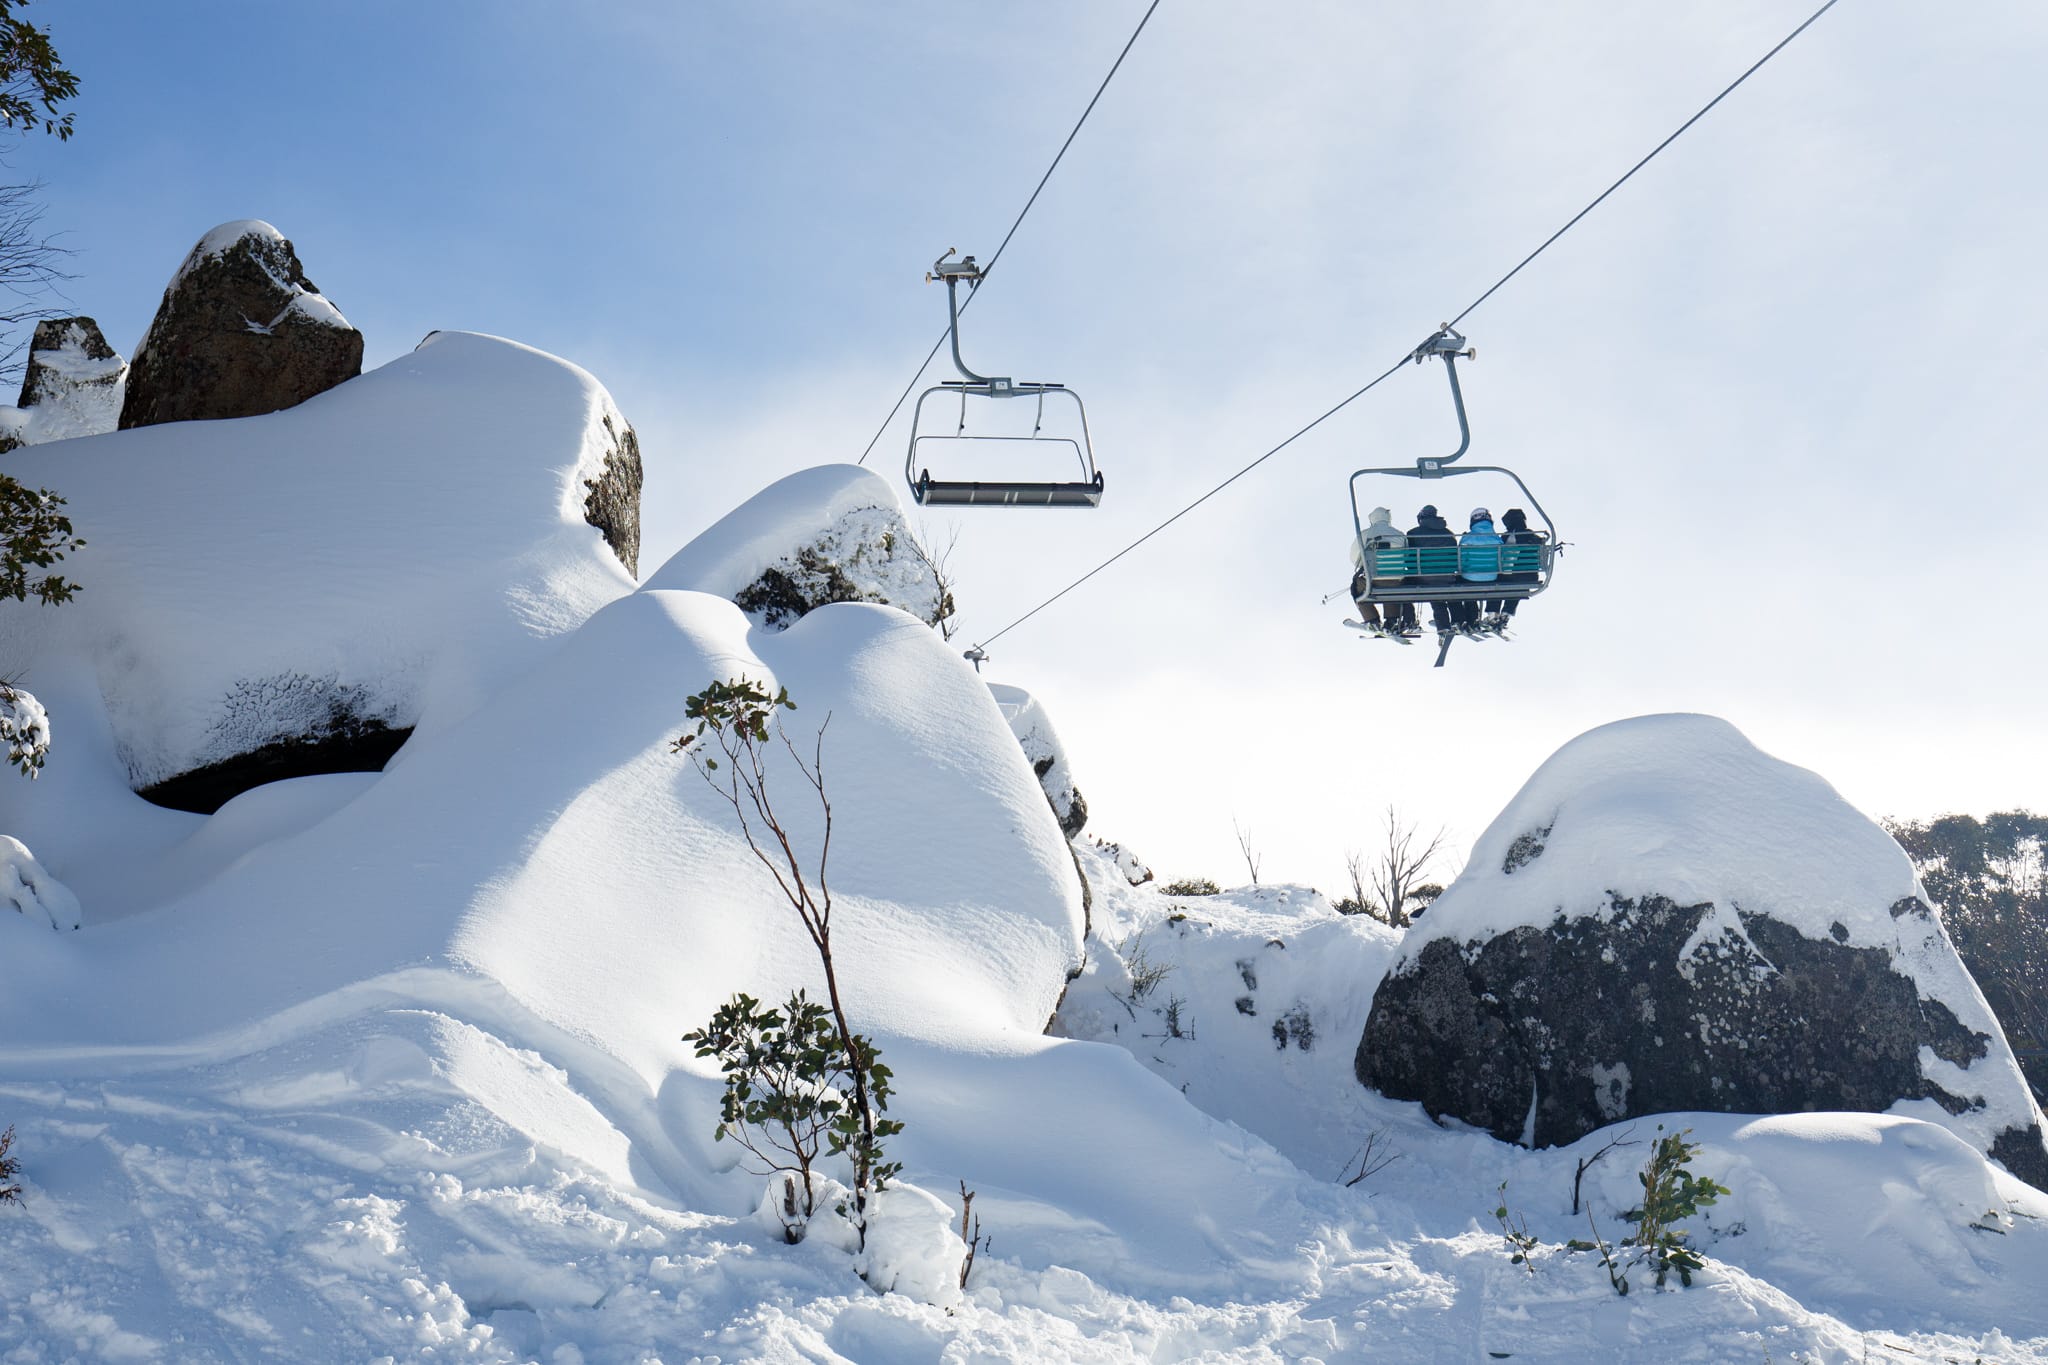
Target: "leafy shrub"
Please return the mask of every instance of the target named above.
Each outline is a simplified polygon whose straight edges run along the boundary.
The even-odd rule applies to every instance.
[[[1648,1264],[1658,1288],[1664,1287],[1669,1276],[1675,1273],[1683,1286],[1691,1286],[1693,1272],[1702,1268],[1705,1262],[1688,1242],[1686,1232],[1676,1224],[1730,1192],[1725,1186],[1693,1174],[1687,1167],[1700,1148],[1686,1141],[1690,1128],[1655,1139],[1651,1156],[1637,1176],[1643,1189],[1643,1204],[1621,1215],[1636,1228],[1615,1247],[1608,1246],[1593,1223],[1594,1240],[1567,1242],[1568,1249],[1598,1251],[1616,1293],[1625,1296],[1630,1292],[1629,1272]]]
[[[1198,897],[1219,895],[1222,890],[1215,881],[1207,878],[1191,878],[1177,881],[1164,885],[1159,888],[1161,894],[1171,897],[1178,896]]]
[[[868,1039],[857,1034],[844,1044],[829,1010],[798,989],[780,1010],[762,1010],[755,999],[741,992],[719,1009],[706,1027],[684,1035],[699,1057],[717,1057],[726,1082],[716,1140],[731,1138],[766,1166],[760,1173],[795,1172],[802,1181],[802,1223],[788,1209],[784,1234],[791,1243],[802,1241],[802,1228],[815,1211],[813,1168],[822,1145],[830,1156],[846,1154],[865,1148],[871,1156],[867,1166],[877,1190],[901,1167],[881,1159],[881,1140],[902,1130],[900,1121],[877,1120],[872,1143],[868,1143],[851,1083],[857,1055],[865,1064],[869,1093],[877,1110],[887,1110],[890,1074]]]

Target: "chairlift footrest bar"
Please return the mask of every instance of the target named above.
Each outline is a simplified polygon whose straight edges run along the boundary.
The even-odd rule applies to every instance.
[[[1100,478],[1090,482],[948,481],[924,479],[913,485],[913,494],[918,504],[932,506],[1008,506],[1097,507],[1102,496],[1103,488]]]

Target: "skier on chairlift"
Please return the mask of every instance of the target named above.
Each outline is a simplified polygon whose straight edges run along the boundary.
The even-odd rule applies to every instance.
[[[1546,540],[1544,533],[1529,528],[1525,510],[1512,507],[1503,514],[1501,525],[1504,544],[1510,547],[1540,547]],[[1516,612],[1521,599],[1516,596],[1487,601],[1486,606],[1486,621],[1494,631],[1504,631]],[[1538,573],[1517,567],[1511,571],[1505,561],[1498,581],[1504,586],[1537,583]],[[1537,562],[1532,555],[1516,564]]]
[[[1410,549],[1425,549],[1433,547],[1455,547],[1459,540],[1433,505],[1424,505],[1417,514],[1418,524],[1406,533]],[[1430,604],[1433,627],[1441,636],[1455,629],[1450,603],[1433,600]],[[1432,573],[1418,576],[1418,582],[1424,586],[1454,583],[1457,579],[1456,573]]]
[[[1403,551],[1407,546],[1406,536],[1392,525],[1390,508],[1380,507],[1372,510],[1369,522],[1354,539],[1351,552],[1355,570],[1352,585],[1352,594],[1362,621],[1372,633],[1410,638],[1417,636],[1413,603],[1387,603],[1384,624],[1377,605],[1367,599],[1369,583],[1393,585],[1406,581],[1402,576],[1368,576],[1369,556],[1378,551]]]
[[[1467,583],[1492,584],[1500,577],[1502,537],[1495,531],[1490,511],[1484,507],[1477,507],[1470,514],[1468,531],[1459,538],[1459,578]],[[1476,636],[1487,633],[1480,621],[1483,596],[1477,594],[1451,603],[1454,626],[1465,634]]]

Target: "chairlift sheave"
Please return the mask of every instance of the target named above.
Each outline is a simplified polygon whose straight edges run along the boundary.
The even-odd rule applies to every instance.
[[[914,410],[904,475],[919,505],[976,506],[1097,507],[1103,492],[1103,478],[1095,465],[1084,405],[1076,392],[1059,383],[980,375],[967,367],[961,355],[958,286],[964,281],[972,292],[986,275],[971,255],[955,259],[951,248],[924,277],[946,285],[949,311],[949,338],[953,363],[963,378],[943,381],[921,392]],[[935,479],[922,461],[932,449],[958,455],[975,448],[1014,452],[1021,446],[1069,447],[1082,475],[1076,481]],[[1031,433],[1027,436],[968,431],[970,401],[1020,399],[1034,403]],[[951,430],[927,430],[923,421],[927,402],[940,395],[957,396],[958,407]],[[1072,403],[1074,423],[1072,435],[1046,434],[1047,399],[1057,412]]]

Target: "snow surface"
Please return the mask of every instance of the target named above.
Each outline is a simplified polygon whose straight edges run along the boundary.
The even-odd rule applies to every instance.
[[[2008,1127],[2024,1131],[2036,1121],[2037,1107],[1998,1022],[1934,915],[1893,914],[1891,907],[1908,898],[1931,904],[1907,856],[1881,827],[1843,800],[1822,777],[1761,752],[1728,722],[1706,715],[1643,716],[1595,728],[1565,745],[1539,768],[1476,842],[1465,870],[1417,922],[1403,945],[1401,961],[1413,960],[1430,940],[1483,941],[1520,926],[1540,928],[1559,918],[1607,917],[1616,901],[1660,894],[1682,904],[1714,904],[1675,969],[1688,976],[1692,952],[1729,934],[1747,938],[1736,911],[1765,913],[1812,939],[1882,949],[1925,998],[1947,1006],[1964,1026],[1993,1039],[1986,1056],[1963,1069],[1923,1051],[1922,1068],[1945,1089],[1981,1106],[1953,1116],[1932,1100],[1903,1102],[1894,1109],[1948,1126],[1983,1151]]]
[[[638,1361],[1635,1360],[2048,1359],[2048,1204],[1935,1125],[1899,1115],[1666,1116],[1703,1142],[1699,1167],[1734,1190],[1698,1232],[1711,1263],[1690,1291],[1613,1296],[1597,1266],[1563,1250],[1575,1164],[1609,1134],[1531,1154],[1372,1096],[1349,1073],[1373,988],[1401,941],[1301,887],[1176,899],[1131,883],[1132,851],[1065,839],[991,692],[938,633],[888,606],[830,605],[774,632],[720,596],[852,505],[844,471],[816,472],[681,552],[636,592],[576,515],[602,391],[576,369],[502,341],[445,335],[414,356],[278,415],[90,437],[65,462],[102,525],[86,597],[59,612],[0,608],[0,637],[59,717],[60,743],[42,780],[0,783],[0,815],[25,847],[8,864],[48,911],[57,881],[78,892],[80,930],[57,933],[52,914],[0,914],[0,1123],[15,1124],[25,1202],[0,1212],[0,1359]],[[760,1211],[767,1182],[714,1137],[719,1082],[680,1038],[738,989],[766,999],[820,982],[810,944],[719,798],[670,747],[690,692],[741,673],[791,692],[800,747],[824,728],[839,971],[856,1020],[895,1071],[904,1184],[881,1202],[865,1281],[829,1216],[794,1248]],[[129,794],[127,752],[183,722],[183,705],[320,643],[337,680],[411,679],[421,724],[389,769],[258,787],[206,818],[154,809]],[[1501,1186],[1546,1244],[1533,1274],[1509,1263],[1489,1216]],[[1616,1152],[1585,1176],[1586,1194],[1610,1233],[1634,1190],[1633,1164]],[[770,770],[796,842],[813,848],[823,822],[790,767]],[[992,1242],[957,1288],[962,1182]],[[1092,885],[1095,931],[1084,942],[1073,847]],[[1369,1136],[1397,1162],[1347,1184]],[[170,698],[138,726],[143,687]]]

